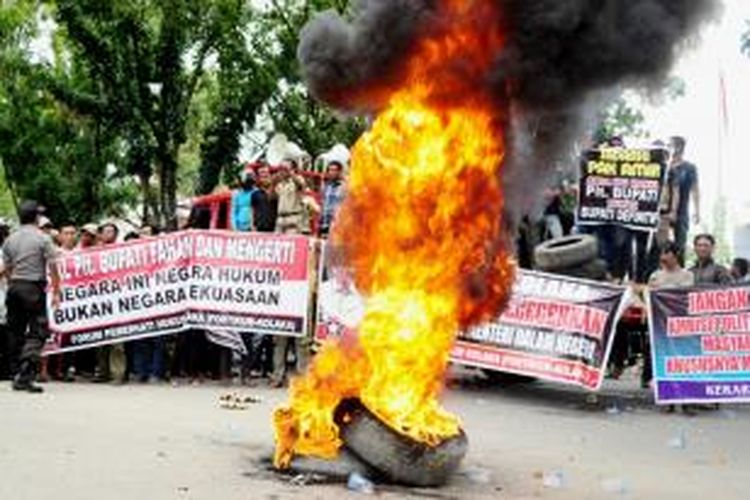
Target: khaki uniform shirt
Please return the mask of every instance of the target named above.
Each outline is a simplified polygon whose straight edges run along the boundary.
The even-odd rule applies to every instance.
[[[12,271],[8,281],[46,282],[48,265],[56,258],[56,250],[51,238],[42,232],[34,225],[24,225],[8,237],[2,249],[4,266]]]
[[[305,181],[300,178],[291,175],[289,178],[279,183],[276,187],[276,193],[278,196],[278,214],[276,228],[277,232],[288,233],[302,233],[304,230],[304,218],[303,192],[301,187]]]

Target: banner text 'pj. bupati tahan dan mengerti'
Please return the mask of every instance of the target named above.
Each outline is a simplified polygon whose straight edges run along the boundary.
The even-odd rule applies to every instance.
[[[53,336],[46,353],[78,349],[115,342],[197,328],[215,331],[248,331],[281,335],[300,336],[305,334],[309,296],[308,263],[310,240],[304,237],[215,231],[185,231],[154,238],[137,240],[62,255],[58,262],[62,278],[60,305],[50,309],[50,325]]]

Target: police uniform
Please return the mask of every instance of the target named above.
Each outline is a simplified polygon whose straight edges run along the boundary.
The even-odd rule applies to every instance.
[[[32,385],[40,364],[42,349],[49,333],[47,317],[46,291],[48,266],[54,259],[56,254],[54,245],[50,237],[40,231],[35,224],[26,224],[9,236],[2,248],[3,260],[6,269],[9,273],[6,302],[8,327],[11,335],[16,339],[22,339],[23,346],[21,350],[19,368],[14,380],[14,389],[40,391]]]

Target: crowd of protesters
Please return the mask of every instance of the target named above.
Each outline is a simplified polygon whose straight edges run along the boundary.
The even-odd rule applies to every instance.
[[[535,224],[525,219],[519,242],[519,261],[529,267],[533,267],[533,253],[529,250],[535,243],[576,233],[586,233],[594,235],[598,241],[599,255],[606,265],[608,279],[616,283],[633,285],[639,299],[647,289],[701,286],[716,286],[750,283],[749,264],[747,258],[735,258],[729,268],[716,260],[717,242],[714,235],[695,231],[701,220],[701,204],[698,168],[686,158],[687,141],[681,137],[673,137],[666,143],[657,140],[652,146],[667,149],[669,153],[667,173],[659,204],[660,218],[657,230],[652,234],[615,224],[584,227],[575,227],[575,216],[577,195],[575,183],[565,178],[547,192],[547,206]],[[617,329],[610,358],[610,373],[612,378],[619,378],[628,362],[635,363],[638,355],[642,355],[643,363],[641,382],[644,388],[649,387],[652,377],[645,308],[644,302],[638,299],[633,309],[639,320],[633,323],[621,321]],[[613,138],[598,146],[614,148],[626,147],[621,138]],[[690,242],[688,236],[692,233],[698,233]],[[686,413],[692,412],[691,407],[683,407]]]
[[[543,241],[577,233],[593,234],[597,239],[600,257],[606,264],[609,276],[613,282],[647,284],[650,277],[659,269],[661,253],[665,248],[676,249],[679,263],[684,266],[691,249],[697,258],[696,273],[701,275],[698,283],[705,283],[714,272],[721,276],[720,284],[739,279],[734,274],[745,280],[747,260],[741,258],[734,260],[732,273],[715,263],[713,258],[716,242],[713,235],[701,235],[699,244],[693,245],[689,248],[688,235],[701,222],[701,201],[698,168],[685,157],[687,142],[683,137],[672,137],[669,142],[655,141],[652,146],[668,149],[669,153],[667,176],[660,201],[660,222],[655,234],[633,230],[618,224],[605,224],[584,227],[576,226],[575,218],[577,194],[577,185],[573,176],[567,178],[561,174],[556,184],[545,191],[545,209],[535,222],[530,218],[524,219],[521,228],[518,253],[522,267],[534,267],[532,247]],[[626,147],[622,139],[616,136],[598,146],[602,147]],[[711,257],[700,257],[710,251]]]
[[[12,379],[14,389],[32,392],[43,391],[35,382],[50,379],[65,381],[83,379],[98,382],[160,382],[168,379],[198,382],[208,379],[229,379],[236,375],[246,382],[255,377],[270,377],[270,384],[278,388],[287,382],[290,356],[299,370],[304,369],[311,350],[310,340],[247,333],[242,335],[246,353],[240,357],[222,341],[222,337],[206,331],[194,330],[176,335],[142,339],[67,353],[41,357],[48,334],[46,293],[52,293],[52,307],[56,306],[59,295],[59,276],[53,263],[57,257],[68,252],[142,238],[158,237],[159,228],[147,224],[123,235],[115,222],[77,226],[72,223],[62,223],[56,227],[40,205],[33,201],[24,201],[19,208],[20,228],[11,232],[8,221],[0,220],[0,243],[3,255],[0,282],[0,379]],[[303,176],[295,159],[287,158],[275,170],[264,164],[253,164],[241,173],[238,185],[233,191],[227,230],[327,236],[344,194],[344,162],[337,160],[328,161],[324,175],[317,186]],[[208,229],[211,217],[204,207],[195,206],[183,228]]]
[[[144,339],[40,358],[47,332],[45,290],[51,291],[55,305],[59,280],[55,266],[48,265],[62,253],[141,238],[157,237],[160,229],[149,224],[123,235],[114,222],[77,226],[69,222],[55,226],[36,202],[28,201],[19,206],[20,228],[11,233],[9,223],[0,220],[0,241],[3,245],[2,277],[0,281],[0,378],[12,378],[15,389],[36,392],[42,389],[33,382],[49,378],[70,381],[80,378],[114,383],[182,380],[228,379],[234,375],[247,382],[254,378],[268,378],[271,385],[278,388],[287,382],[290,364],[303,371],[311,352],[311,342],[308,337],[294,338],[248,332],[241,334],[246,353],[240,357],[211,331],[194,330],[176,335]],[[716,240],[711,234],[699,234],[692,242],[693,263],[686,264],[688,235],[692,224],[700,222],[700,194],[697,167],[685,159],[686,140],[674,136],[667,145],[657,142],[655,147],[666,147],[670,153],[668,175],[661,195],[659,228],[653,235],[616,225],[576,227],[575,215],[577,195],[575,179],[560,176],[556,185],[546,191],[546,208],[536,224],[526,217],[520,232],[518,255],[522,267],[533,267],[533,244],[577,232],[587,232],[597,237],[601,258],[606,262],[609,280],[655,288],[750,283],[748,260],[736,258],[729,269],[715,261]],[[276,168],[263,163],[251,164],[240,173],[221,227],[235,231],[327,236],[345,193],[345,163],[338,160],[326,161],[324,176],[306,176],[295,158],[284,158]],[[618,376],[631,352],[629,333],[618,330],[611,358],[613,376]],[[217,226],[209,208],[196,203],[182,228],[206,229]],[[644,357],[648,356],[646,334],[638,338]],[[645,386],[650,380],[650,363],[646,363],[642,379]],[[625,147],[618,137],[602,146]]]

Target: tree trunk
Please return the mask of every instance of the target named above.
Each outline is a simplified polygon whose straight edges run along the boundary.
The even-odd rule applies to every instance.
[[[157,226],[161,226],[161,211],[158,203],[154,196],[150,181],[151,176],[143,173],[138,174],[138,179],[141,191],[142,201],[142,224],[152,224]]]
[[[164,228],[168,231],[173,231],[177,229],[177,198],[176,200],[177,192],[177,155],[176,151],[165,151],[165,154],[160,155],[159,177],[160,191],[160,210],[164,224]]]

